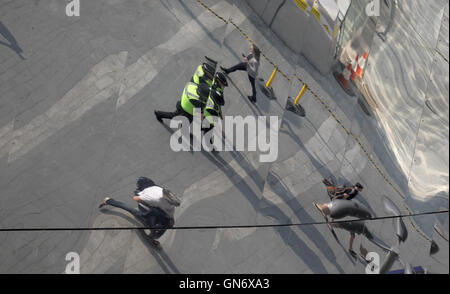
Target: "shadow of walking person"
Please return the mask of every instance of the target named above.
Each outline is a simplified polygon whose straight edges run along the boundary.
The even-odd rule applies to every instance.
[[[182,274],[167,254],[163,248],[156,248],[151,244],[151,240],[149,239],[149,235],[143,230],[136,230],[137,235],[142,242],[144,246],[148,249],[148,252],[152,255],[163,271],[167,274]],[[103,208],[102,213],[108,215],[112,215],[121,217],[129,222],[133,225],[137,227],[142,227],[143,225],[137,220],[131,217],[124,213],[105,209]]]
[[[25,59],[22,55],[23,51],[18,44],[16,39],[15,38],[5,25],[0,21],[0,35],[4,37],[9,43],[9,44],[5,42],[0,40],[0,45],[3,45],[9,48],[15,52],[22,60],[26,60]]]

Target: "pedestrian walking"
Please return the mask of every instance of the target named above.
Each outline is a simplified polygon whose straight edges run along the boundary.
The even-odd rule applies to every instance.
[[[100,203],[99,208],[109,205],[122,209],[130,213],[140,221],[144,226],[151,227],[149,238],[154,246],[158,246],[161,244],[157,240],[163,235],[168,228],[172,228],[175,222],[174,217],[175,206],[176,207],[180,206],[180,200],[170,191],[166,188],[156,185],[151,179],[144,177],[140,177],[137,182],[137,187],[133,198],[138,204],[138,209],[132,207],[124,203],[108,197],[104,198],[102,202]]]
[[[336,199],[351,200],[355,198],[359,193],[360,192],[362,192],[364,188],[360,183],[356,183],[355,185],[349,187],[343,186],[337,186],[336,188],[333,182],[329,177],[328,179],[324,179],[323,182],[327,188],[327,192],[331,199]]]
[[[223,72],[227,74],[237,71],[247,71],[249,81],[250,81],[252,89],[252,95],[247,97],[252,103],[256,103],[256,88],[255,83],[258,73],[259,66],[260,62],[260,56],[261,52],[259,48],[255,45],[251,43],[250,50],[250,54],[246,56],[243,54],[244,62],[239,63],[232,67],[228,68],[220,67]]]

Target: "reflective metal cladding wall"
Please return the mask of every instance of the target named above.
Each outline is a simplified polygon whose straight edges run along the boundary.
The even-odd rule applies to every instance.
[[[275,1],[247,0],[248,4],[291,50],[298,54],[304,55],[308,60],[317,70],[323,74],[328,73],[333,65],[339,24],[338,19],[339,7],[335,0],[323,0],[319,1],[305,0],[277,0]]]
[[[449,20],[448,16],[449,4],[446,0],[423,1],[419,0],[384,0],[379,3],[381,10],[377,25],[378,34],[371,30],[350,30],[341,29],[339,40],[348,40],[341,45],[343,52],[354,59],[357,54],[370,51],[363,78],[357,82],[366,91],[361,95],[369,96],[380,134],[385,140],[374,147],[380,157],[389,168],[390,175],[406,196],[406,203],[414,212],[448,209],[449,173],[449,76],[448,70],[449,50]],[[339,29],[339,8],[334,8],[333,3],[338,7],[339,1],[303,1],[299,0],[271,1],[247,0],[247,2],[280,39],[293,51],[306,57],[311,64],[323,74],[328,73],[334,61],[334,51],[336,47],[336,35],[335,28]],[[322,20],[326,20],[331,31],[330,35],[315,14],[301,9],[302,3],[318,8]],[[357,5],[362,12],[369,1],[352,3]],[[368,18],[363,18],[362,23],[371,23]],[[448,233],[448,220],[444,226]],[[350,20],[351,24],[357,20]]]
[[[398,165],[398,173],[392,173],[408,197],[407,203],[414,211],[418,210],[448,208],[449,174],[449,113],[448,30],[448,1],[443,0],[423,1],[396,1],[396,12],[393,16],[390,29],[384,37],[375,36],[371,50],[371,54],[364,79],[378,107],[376,111],[379,123],[386,136],[392,155]]]

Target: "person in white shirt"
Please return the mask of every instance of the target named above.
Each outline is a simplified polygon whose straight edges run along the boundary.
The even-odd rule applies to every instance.
[[[228,74],[238,70],[241,71],[247,71],[248,77],[252,87],[252,96],[247,96],[252,103],[256,103],[256,88],[255,83],[258,73],[259,66],[260,62],[260,56],[261,52],[259,48],[255,45],[251,43],[250,50],[250,54],[247,56],[243,55],[245,61],[240,63],[228,69],[221,66],[221,70]]]
[[[139,206],[145,211],[149,211],[149,208],[156,207],[160,209],[164,212],[171,218],[173,219],[175,209],[173,205],[169,203],[167,199],[163,197],[163,188],[156,186],[149,187],[138,193],[138,195],[133,197],[134,200],[137,201]]]
[[[174,216],[175,206],[179,206],[176,197],[168,190],[157,185],[150,179],[140,177],[137,184],[138,187],[133,198],[138,204],[138,209],[133,208],[126,204],[108,197],[107,197],[100,203],[99,208],[109,205],[126,210],[134,216],[146,226],[157,229],[152,229],[149,238],[155,246],[159,246],[159,242],[155,239],[159,239],[165,232],[167,228],[173,227],[174,223]]]

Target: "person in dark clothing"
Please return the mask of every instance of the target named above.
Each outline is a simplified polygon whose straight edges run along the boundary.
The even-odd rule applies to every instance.
[[[159,246],[159,242],[155,239],[159,239],[165,232],[169,228],[173,227],[174,223],[174,208],[180,204],[178,198],[171,192],[168,189],[157,186],[151,179],[144,177],[140,177],[137,182],[137,189],[135,190],[133,199],[138,203],[138,210],[122,202],[107,197],[100,203],[99,208],[109,205],[122,209],[130,213],[146,227],[151,227],[149,238],[154,246]]]
[[[120,208],[130,213],[137,219],[146,227],[157,228],[152,230],[148,238],[154,241],[154,245],[159,245],[159,243],[155,240],[158,239],[165,233],[166,229],[172,227],[173,225],[172,221],[169,216],[160,209],[155,207],[150,207],[146,211],[142,206],[138,206],[138,209],[133,208],[123,202],[118,201],[114,199],[107,197],[102,202],[99,206],[99,209],[106,205],[114,206],[115,207]]]
[[[337,192],[335,198],[338,199],[351,200],[357,196],[364,188],[363,187],[360,183],[356,183],[355,185],[350,187],[346,187],[343,191],[339,192]]]
[[[172,112],[168,111],[155,111],[156,118],[157,118],[159,122],[162,122],[162,119],[172,119],[175,117],[179,116],[183,116],[188,118],[191,123],[193,119],[193,116],[185,111],[184,110],[181,105],[181,101],[178,101],[176,104],[176,110]]]
[[[228,68],[220,67],[222,71],[227,74],[237,71],[247,71],[249,80],[251,84],[252,88],[252,96],[248,96],[248,98],[252,103],[256,103],[256,88],[255,83],[258,73],[259,66],[260,62],[260,56],[261,52],[259,48],[255,45],[251,43],[250,50],[250,54],[247,56],[243,55],[245,61],[240,63],[232,67]]]
[[[341,186],[335,187],[335,186],[332,180],[328,178],[329,179],[324,179],[323,182],[327,187],[327,192],[329,195],[331,199],[336,199],[351,200],[357,196],[364,188],[360,183],[356,183],[356,184],[350,187]]]

